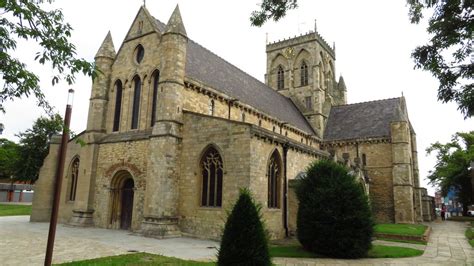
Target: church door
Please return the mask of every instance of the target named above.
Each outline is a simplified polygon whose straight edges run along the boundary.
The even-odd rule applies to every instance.
[[[134,189],[134,184],[133,179],[130,178],[126,180],[125,181],[121,190],[121,211],[120,228],[126,230],[130,229],[132,220],[133,202],[134,192],[133,187]]]

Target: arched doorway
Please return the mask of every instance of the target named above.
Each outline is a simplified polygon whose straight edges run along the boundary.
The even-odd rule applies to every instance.
[[[110,227],[116,229],[130,230],[132,222],[134,191],[134,181],[130,173],[126,171],[121,171],[116,174],[112,180],[111,187]]]

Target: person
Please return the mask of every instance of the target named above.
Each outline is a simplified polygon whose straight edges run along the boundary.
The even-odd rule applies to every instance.
[[[443,203],[441,210],[441,218],[444,222],[445,218],[446,210],[446,207]]]

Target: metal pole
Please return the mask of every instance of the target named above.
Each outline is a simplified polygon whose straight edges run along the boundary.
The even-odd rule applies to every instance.
[[[58,214],[59,204],[61,191],[62,181],[62,174],[64,169],[65,157],[67,148],[67,144],[69,140],[69,130],[72,108],[72,104],[67,104],[66,109],[65,118],[61,143],[61,147],[59,153],[59,162],[57,168],[56,175],[55,190],[53,204],[50,221],[47,246],[44,265],[46,266],[50,266],[52,262],[52,259],[54,244],[56,229]]]

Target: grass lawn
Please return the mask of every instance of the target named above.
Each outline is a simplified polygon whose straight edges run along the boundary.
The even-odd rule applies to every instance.
[[[474,217],[470,216],[450,216],[452,217],[448,217],[447,220],[456,221],[472,221],[470,222],[474,221]]]
[[[212,262],[202,262],[187,260],[183,260],[175,258],[157,255],[146,253],[134,253],[128,254],[115,256],[105,257],[95,259],[79,261],[72,262],[60,264],[59,265],[77,266],[84,265],[144,265],[180,265],[184,266],[193,265],[199,266],[210,265],[216,265]]]
[[[7,216],[26,215],[30,215],[31,213],[32,206],[30,205],[14,205],[0,204],[0,216]]]
[[[400,247],[389,246],[373,245],[372,249],[368,253],[368,258],[397,258],[419,256],[423,254],[422,250]],[[304,250],[301,246],[292,245],[290,246],[276,246],[270,247],[270,253],[272,257],[281,257],[304,258],[323,258],[324,256],[314,254]]]
[[[428,226],[417,224],[377,224],[374,228],[375,233],[391,234],[400,235],[422,236],[425,231],[427,227]]]

